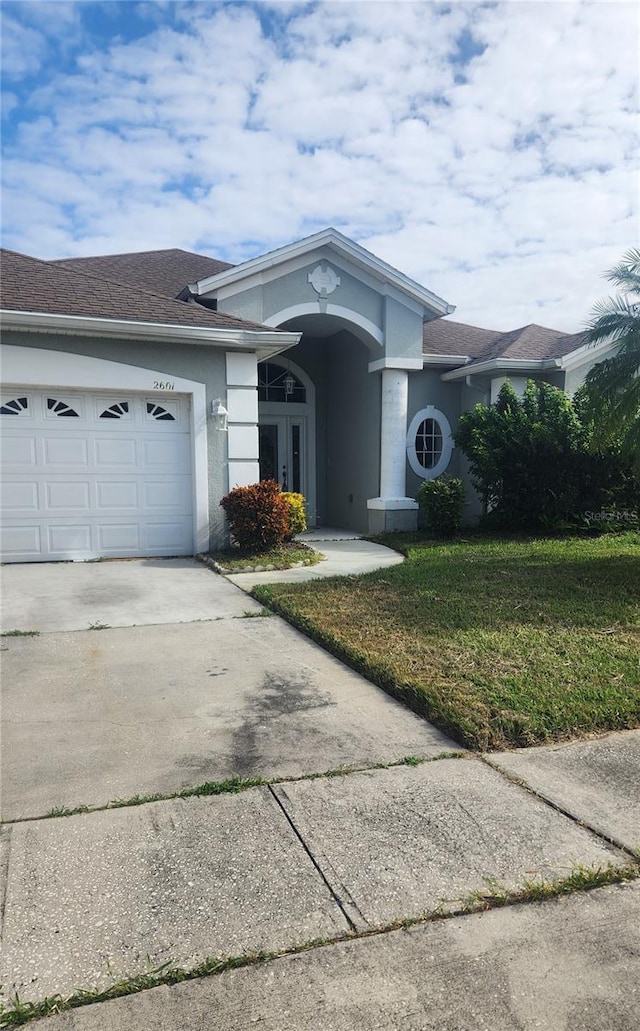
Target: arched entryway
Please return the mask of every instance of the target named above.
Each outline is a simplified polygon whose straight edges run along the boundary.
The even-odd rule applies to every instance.
[[[303,333],[299,344],[259,367],[259,429],[262,476],[276,468],[276,479],[291,489],[299,482],[307,500],[308,524],[363,532],[367,530],[367,499],[378,494],[380,441],[380,379],[369,372],[369,363],[380,356],[381,346],[364,327],[332,312],[300,312],[287,309],[272,317],[278,327]]]

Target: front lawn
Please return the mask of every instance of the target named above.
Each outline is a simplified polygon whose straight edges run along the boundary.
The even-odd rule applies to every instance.
[[[449,543],[393,540],[408,554],[405,564],[364,576],[336,578],[311,583],[264,585],[252,593],[377,683],[471,748],[492,749],[527,745],[640,725],[640,533],[595,538],[542,539],[533,541],[472,539]]]

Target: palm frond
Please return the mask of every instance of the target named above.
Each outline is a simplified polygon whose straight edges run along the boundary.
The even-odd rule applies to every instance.
[[[636,248],[630,248],[623,256],[620,262],[611,269],[604,273],[604,277],[609,281],[629,292],[640,292],[640,249]]]

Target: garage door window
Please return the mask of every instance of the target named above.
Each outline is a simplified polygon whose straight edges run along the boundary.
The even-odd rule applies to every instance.
[[[126,401],[121,401],[113,404],[104,409],[100,414],[100,419],[119,419],[127,416],[129,412],[129,403]]]
[[[159,421],[175,421],[175,416],[165,408],[155,403],[147,402],[146,409],[148,415]]]
[[[16,416],[28,412],[28,398],[23,396],[24,397],[13,398],[0,406],[0,414],[3,415]]]
[[[64,401],[49,397],[47,400],[47,405],[48,413],[54,416],[63,417],[79,417],[77,411],[64,402]]]

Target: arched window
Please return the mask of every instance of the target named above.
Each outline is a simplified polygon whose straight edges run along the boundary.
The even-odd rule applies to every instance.
[[[407,455],[410,466],[414,473],[424,479],[434,479],[447,469],[449,464],[453,448],[450,425],[445,415],[433,406],[429,406],[416,413],[411,422],[407,436]]]
[[[258,366],[258,400],[264,402],[306,403],[306,388],[296,376],[287,368],[272,362],[260,362]]]

